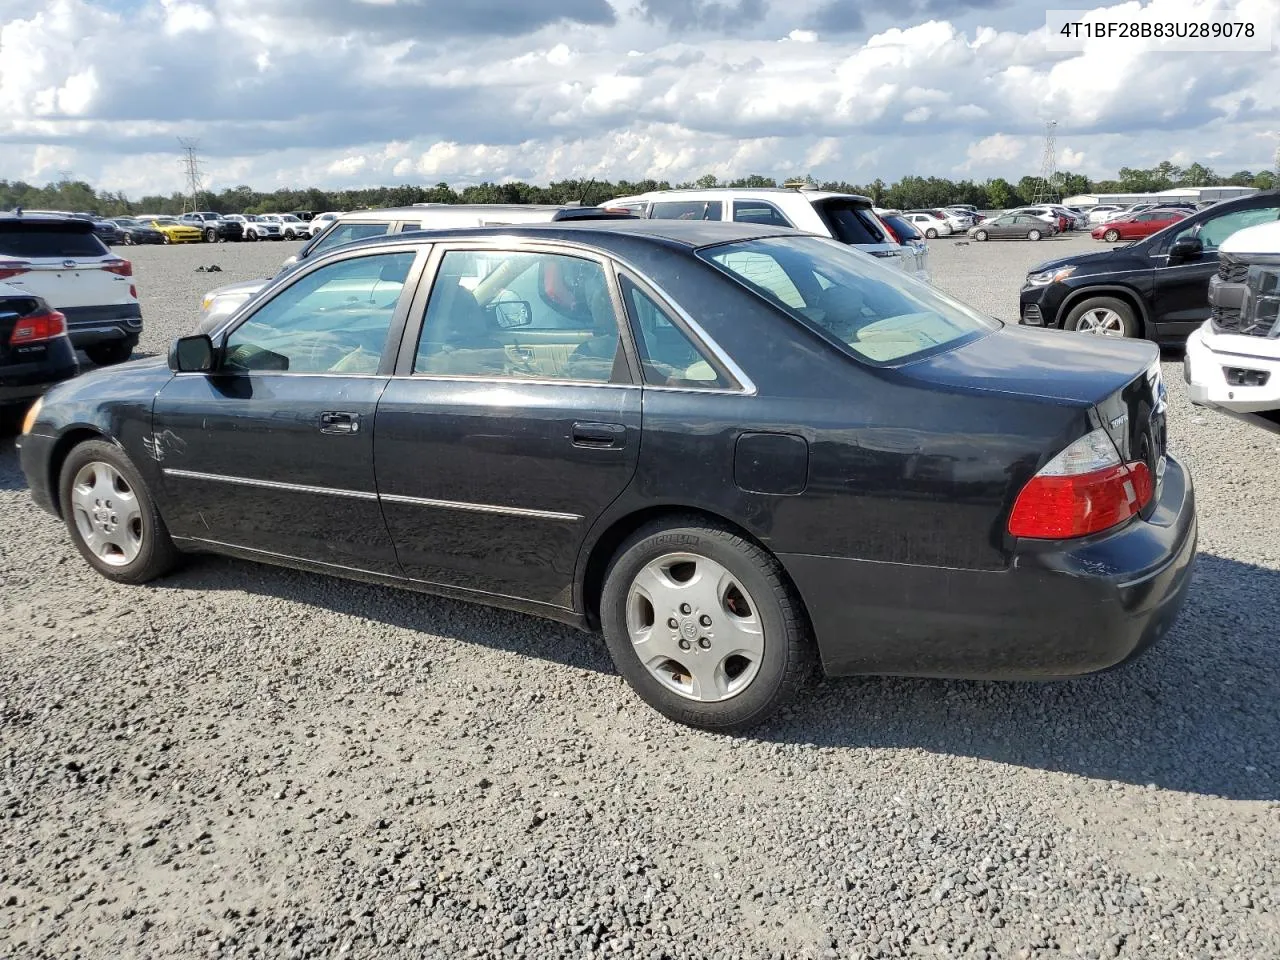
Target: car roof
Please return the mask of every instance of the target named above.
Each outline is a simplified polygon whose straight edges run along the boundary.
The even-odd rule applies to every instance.
[[[852,199],[872,203],[871,198],[858,194],[816,190],[804,190],[786,187],[719,187],[699,188],[695,187],[676,189],[651,191],[644,193],[617,197],[600,206],[608,206],[620,203],[633,203],[665,200],[696,199],[708,195],[741,196],[747,198],[757,195],[784,196],[802,197],[809,201],[829,199]]]
[[[26,225],[35,228],[44,227],[48,228],[55,227],[69,230],[89,233],[94,231],[94,222],[85,218],[68,214],[46,213],[8,213],[0,213],[0,227],[8,228]]]
[[[347,221],[392,222],[403,220],[422,220],[434,214],[443,214],[461,219],[478,214],[521,216],[550,216],[564,210],[582,210],[588,213],[598,208],[573,204],[475,204],[424,203],[403,207],[356,210],[338,213],[335,219]]]
[[[395,244],[407,238],[426,241],[451,239],[508,237],[530,239],[574,240],[608,247],[626,241],[644,241],[691,250],[712,245],[775,236],[798,236],[802,232],[772,225],[700,220],[694,221],[633,218],[611,220],[563,221],[408,231],[360,240],[332,248],[336,251]]]

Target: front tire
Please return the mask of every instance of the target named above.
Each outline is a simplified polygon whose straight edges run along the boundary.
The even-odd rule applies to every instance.
[[[146,582],[170,572],[178,563],[180,556],[137,470],[121,448],[107,441],[93,440],[75,446],[65,461],[60,480],[60,502],[65,523],[77,548],[89,564],[105,577],[119,582],[137,584]]]
[[[167,234],[163,235],[162,243],[168,245],[173,243],[171,237]]]
[[[132,234],[124,234],[123,241],[124,245],[134,245],[134,240]]]
[[[206,229],[204,236],[207,243],[216,243],[218,239],[217,232],[214,228]]]
[[[1064,324],[1066,330],[1101,336],[1131,338],[1138,336],[1139,325],[1131,307],[1123,301],[1109,297],[1101,297],[1087,300],[1073,308],[1068,315]]]
[[[988,232],[984,230],[979,230],[974,234],[975,239],[979,241],[984,241],[988,240],[989,236]]]
[[[1114,229],[1105,231],[1103,239],[1107,242],[1114,243],[1120,239],[1120,235],[1118,231]]]
[[[936,239],[938,236],[938,231],[934,228],[928,228],[925,233],[926,239]]]
[[[650,524],[640,529],[618,549],[605,577],[599,610],[605,640],[617,669],[640,698],[673,721],[722,733],[744,730],[769,718],[796,694],[811,671],[812,651],[807,620],[801,604],[776,560],[761,547],[726,528],[693,518]]]

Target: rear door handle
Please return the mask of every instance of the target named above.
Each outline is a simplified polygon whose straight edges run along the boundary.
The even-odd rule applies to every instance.
[[[358,433],[360,424],[358,414],[353,412],[333,411],[321,412],[319,427],[321,433],[333,435],[348,435]]]
[[[625,443],[626,429],[624,425],[613,423],[583,422],[574,422],[572,430],[572,441],[575,446],[590,448],[621,448]]]

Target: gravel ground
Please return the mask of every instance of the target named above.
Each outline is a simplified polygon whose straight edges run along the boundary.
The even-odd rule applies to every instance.
[[[149,588],[119,587],[89,572],[58,523],[32,507],[9,440],[0,444],[0,957],[647,957],[692,958],[1030,957],[1273,958],[1280,955],[1280,768],[1276,624],[1280,617],[1280,524],[1274,474],[1280,439],[1187,404],[1177,355],[1168,357],[1172,442],[1199,484],[1202,556],[1185,613],[1174,632],[1136,664],[1097,677],[1048,685],[869,679],[823,681],[778,721],[746,738],[719,737],[670,725],[628,693],[598,639],[543,621],[471,605],[238,562],[204,558]],[[141,350],[156,353],[193,324],[198,297],[208,286],[271,271],[295,243],[132,250],[147,323]],[[1040,259],[1093,245],[1077,239],[932,246],[938,283],[983,309],[1011,319],[1023,270]],[[212,278],[193,270],[213,262],[224,269]]]

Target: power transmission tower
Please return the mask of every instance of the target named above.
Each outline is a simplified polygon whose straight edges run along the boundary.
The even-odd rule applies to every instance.
[[[198,141],[185,138],[179,138],[179,142],[182,149],[186,191],[183,204],[183,213],[188,212],[188,203],[191,211],[196,211],[200,205],[200,196],[204,190],[203,180],[201,170],[201,162],[198,156]]]
[[[1035,193],[1032,202],[1037,204],[1048,201],[1054,201],[1058,199],[1055,182],[1057,173],[1056,162],[1056,121],[1050,120],[1045,125],[1044,147],[1040,171]]]

